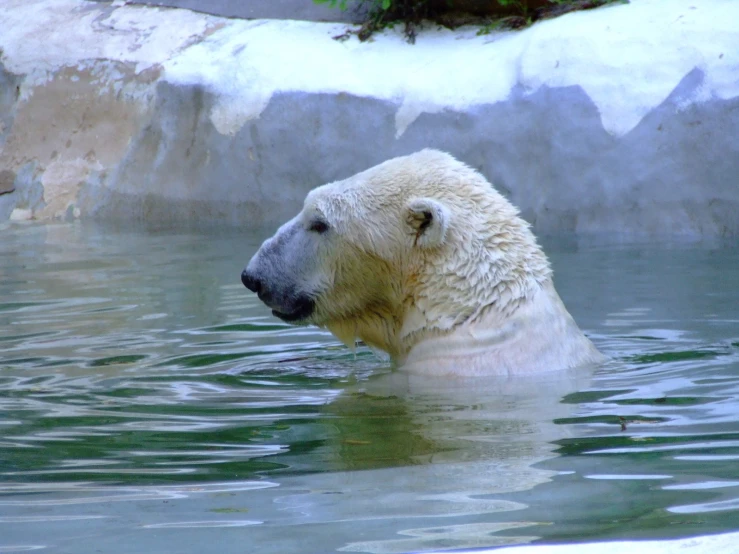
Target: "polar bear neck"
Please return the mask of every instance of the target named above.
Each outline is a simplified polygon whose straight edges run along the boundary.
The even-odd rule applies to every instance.
[[[505,225],[483,224],[471,227],[468,233],[452,238],[445,252],[430,256],[422,262],[420,272],[412,288],[413,292],[408,298],[402,327],[399,332],[400,350],[406,352],[417,342],[427,337],[442,336],[451,333],[460,326],[472,324],[482,320],[504,322],[546,284],[551,281],[551,271],[547,258],[538,245],[526,222],[520,219],[511,206],[512,214],[508,214]]]
[[[478,327],[503,329],[517,311],[534,297],[544,287],[551,284],[551,271],[548,261],[525,222],[514,215],[502,228],[494,227],[486,229],[472,228],[466,236],[451,236],[449,244],[439,251],[430,252],[409,262],[401,278],[404,286],[399,288],[394,299],[379,303],[359,315],[327,325],[330,331],[346,344],[353,345],[357,338],[374,348],[387,352],[396,364],[402,365],[412,349],[420,342],[449,336],[463,328]]]
[[[473,323],[464,324],[446,334],[417,341],[406,356],[397,362],[407,372],[433,376],[444,376],[519,375],[523,373],[538,373],[586,366],[602,362],[605,358],[582,333],[564,306],[550,279],[532,297],[522,304],[508,317],[501,319],[495,312],[490,312]]]

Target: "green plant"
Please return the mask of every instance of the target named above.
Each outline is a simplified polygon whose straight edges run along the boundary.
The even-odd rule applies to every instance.
[[[313,0],[314,3],[319,4],[328,4],[331,9],[338,6],[341,10],[345,10],[347,6],[347,0]]]
[[[338,6],[342,10],[346,10],[348,4],[348,0],[312,0],[317,4],[328,4],[328,6],[333,8]],[[389,10],[394,0],[370,0],[375,4],[379,6],[383,10]]]
[[[345,33],[336,38],[343,40],[354,34],[362,41],[366,40],[375,32],[399,21],[405,24],[405,34],[409,42],[414,43],[417,28],[425,18],[433,19],[434,13],[430,6],[433,0],[352,0],[360,12],[364,12],[364,22],[359,30]],[[337,7],[345,11],[349,6],[350,0],[312,0],[318,4],[326,4],[330,7]],[[450,3],[454,0],[446,0]]]
[[[497,3],[502,7],[507,8],[511,7],[516,9],[524,16],[526,16],[528,11],[528,4],[527,0],[497,0]]]
[[[496,30],[525,28],[540,20],[559,16],[573,11],[586,10],[613,3],[628,3],[630,0],[500,0],[481,2],[466,0],[312,0],[317,4],[323,4],[345,10],[352,4],[362,16],[364,22],[359,30],[351,30],[335,38],[345,40],[353,34],[363,41],[371,37],[374,32],[386,28],[396,22],[405,24],[405,34],[409,42],[414,43],[417,31],[422,25],[424,20],[429,20],[450,28],[471,24],[480,26],[479,34],[486,34]]]

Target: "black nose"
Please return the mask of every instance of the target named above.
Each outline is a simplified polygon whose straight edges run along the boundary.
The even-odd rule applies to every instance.
[[[261,282],[255,277],[249,274],[245,268],[241,275],[241,280],[245,287],[251,291],[258,294],[261,290]]]

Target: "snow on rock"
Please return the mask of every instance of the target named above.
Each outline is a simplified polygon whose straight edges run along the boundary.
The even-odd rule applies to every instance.
[[[7,193],[0,195],[0,220],[22,212],[36,219],[87,217],[170,220],[218,220],[250,227],[275,224],[295,213],[308,190],[324,182],[345,177],[388,158],[429,146],[444,149],[480,170],[517,204],[538,231],[640,235],[722,236],[739,234],[739,27],[739,3],[732,0],[636,0],[540,22],[525,30],[478,35],[475,27],[452,31],[428,25],[410,46],[399,29],[378,33],[368,42],[333,40],[348,28],[343,24],[282,20],[242,20],[221,18],[182,10],[80,0],[4,0],[0,18],[0,164]]]
[[[630,5],[621,4],[592,12],[580,12],[545,23],[533,29],[532,38],[521,57],[520,83],[530,92],[542,86],[555,87],[581,86],[598,108],[605,130],[620,137],[632,130],[652,110],[663,102],[689,72],[698,68],[703,74],[703,85],[683,100],[685,105],[714,98],[727,99],[739,96],[739,65],[736,18],[739,14],[739,6],[727,0],[705,4],[687,0],[672,0],[667,4],[658,0],[636,0]]]
[[[131,64],[135,72],[139,73],[164,62],[215,26],[221,20],[184,10],[167,10],[163,9],[99,4],[83,0],[4,0],[0,21],[0,46],[3,50],[2,61],[7,71],[27,76],[29,86],[42,84],[61,68],[73,66],[90,68],[101,61],[119,62]]]
[[[426,29],[415,46],[405,42],[400,29],[375,35],[371,42],[331,40],[347,26],[281,20],[233,23],[166,64],[167,78],[179,83],[201,83],[223,95],[213,115],[217,127],[233,134],[234,126],[258,116],[276,92],[347,93],[401,103],[396,118],[397,134],[401,135],[420,113],[467,109],[475,105],[505,101],[516,86],[530,94],[544,87],[581,86],[598,107],[605,130],[619,137],[634,128],[648,112],[665,100],[686,74],[698,67],[704,74],[703,87],[684,102],[739,96],[736,24],[739,6],[729,0],[696,7],[694,0],[672,0],[668,6],[661,0],[637,0],[631,5],[620,4],[542,22],[525,31],[477,36],[477,29],[454,31],[441,28]]]

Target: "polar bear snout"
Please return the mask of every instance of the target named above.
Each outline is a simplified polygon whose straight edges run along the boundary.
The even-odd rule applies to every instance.
[[[308,322],[315,309],[315,302],[312,296],[299,284],[299,280],[295,278],[296,268],[285,259],[290,257],[283,247],[281,240],[268,239],[250,261],[241,274],[241,280],[245,287],[256,294],[261,301],[272,310],[273,315],[287,322],[299,324]]]
[[[245,287],[252,292],[259,294],[262,288],[261,281],[255,276],[249,273],[248,269],[244,269],[241,274],[241,280]]]
[[[245,287],[256,294],[263,303],[272,309],[272,314],[286,322],[297,323],[308,320],[315,310],[315,301],[306,294],[297,292],[291,286],[283,290],[278,283],[270,284],[261,279],[247,268],[242,271],[241,280]]]

